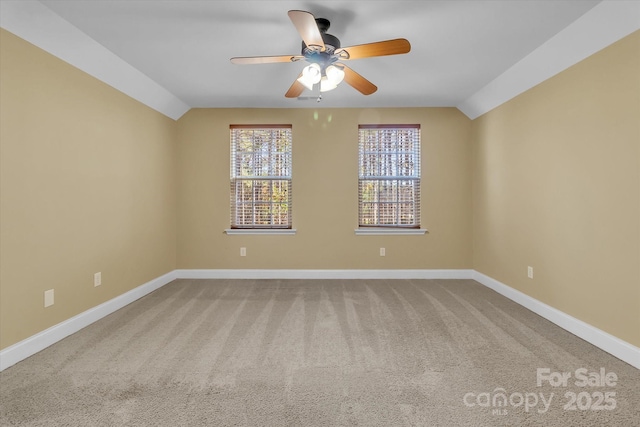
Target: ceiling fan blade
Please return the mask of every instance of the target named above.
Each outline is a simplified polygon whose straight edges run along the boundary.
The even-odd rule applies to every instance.
[[[231,58],[231,63],[236,64],[242,65],[255,64],[274,63],[285,62],[294,62],[305,58],[303,56],[295,55],[284,55],[282,56],[265,56],[243,57],[237,57]]]
[[[359,45],[347,47],[337,50],[336,53],[340,58],[342,60],[350,60],[370,57],[403,54],[408,53],[411,48],[409,41],[405,39],[401,38],[400,39],[396,39]],[[345,50],[347,54],[344,55]]]
[[[302,83],[298,81],[298,78],[302,77],[302,73],[300,73],[300,74],[296,79],[287,92],[286,91],[285,97],[290,98],[296,98],[302,93],[305,88],[305,87]]]
[[[377,87],[372,83],[362,76],[350,68],[342,64],[336,64],[344,67],[345,74],[344,79],[347,83],[360,92],[365,95],[369,95],[377,91]]]
[[[315,18],[311,13],[305,11],[295,10],[289,10],[288,15],[296,28],[305,44],[309,47],[319,46],[323,52],[325,49],[324,41],[316,23]]]

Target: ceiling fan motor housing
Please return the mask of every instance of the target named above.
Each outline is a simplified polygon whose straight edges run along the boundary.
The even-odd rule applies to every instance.
[[[332,55],[335,51],[341,47],[340,40],[336,37],[326,32],[330,26],[330,21],[324,18],[315,18],[320,34],[325,45],[325,51],[328,55]],[[303,40],[302,45],[302,55],[306,57],[311,62],[319,62],[317,61],[313,61],[309,56],[313,56],[319,52],[319,50],[316,46],[308,47]]]

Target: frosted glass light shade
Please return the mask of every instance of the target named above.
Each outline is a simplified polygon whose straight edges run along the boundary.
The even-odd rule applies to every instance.
[[[313,63],[303,69],[302,76],[297,79],[300,83],[302,83],[307,89],[311,90],[313,89],[313,85],[320,82],[322,76],[321,73],[321,69],[319,65],[315,63]]]
[[[338,85],[344,78],[345,74],[343,69],[339,67],[334,65],[331,65],[326,68],[326,72],[327,79],[336,85]]]
[[[322,92],[326,92],[334,89],[338,86],[336,84],[325,76],[323,76],[320,83],[320,91]]]

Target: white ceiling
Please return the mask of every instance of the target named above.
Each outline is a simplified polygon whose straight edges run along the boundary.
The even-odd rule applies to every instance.
[[[595,5],[605,10],[598,0],[570,0],[328,1],[280,1],[112,0],[50,0],[13,2],[2,0],[3,26],[19,35],[15,22],[31,27],[26,33],[39,31],[42,42],[26,39],[56,54],[56,48],[46,48],[59,40],[57,50],[75,50],[80,62],[89,60],[83,50],[104,51],[100,64],[92,74],[107,74],[106,59],[138,72],[136,79],[150,79],[155,89],[164,90],[167,97],[176,99],[184,107],[384,107],[455,106],[462,108],[506,72],[533,57],[569,28],[577,28],[582,21],[585,33],[592,33],[587,17],[593,18]],[[253,65],[232,65],[228,59],[235,56],[285,55],[300,53],[301,40],[286,13],[291,9],[305,10],[331,21],[330,33],[339,38],[343,46],[354,45],[402,37],[410,41],[412,48],[409,54],[350,61],[349,66],[378,86],[378,92],[366,97],[344,83],[336,90],[323,94],[323,101],[287,99],[284,94],[303,67],[304,63],[284,63]],[[577,45],[580,40],[568,40]]]

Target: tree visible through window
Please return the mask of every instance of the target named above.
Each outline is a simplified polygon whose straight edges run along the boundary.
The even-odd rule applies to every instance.
[[[420,228],[420,125],[359,125],[359,227],[395,227]]]
[[[256,228],[291,228],[292,194],[291,176],[292,152],[292,138],[291,125],[260,125],[254,126],[232,125],[230,129],[231,141],[231,228],[249,229]]]

